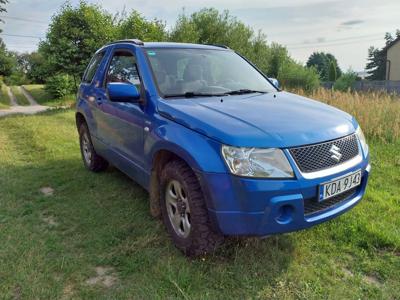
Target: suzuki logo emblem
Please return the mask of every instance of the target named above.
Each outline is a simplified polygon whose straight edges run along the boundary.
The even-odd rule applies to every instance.
[[[332,145],[332,146],[329,151],[331,154],[332,152],[331,159],[332,159],[337,162],[339,162],[342,156],[342,154],[340,152],[340,148],[335,145]]]

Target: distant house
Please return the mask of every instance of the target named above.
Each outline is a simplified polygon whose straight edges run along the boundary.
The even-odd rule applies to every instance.
[[[386,80],[399,81],[400,81],[400,37],[399,37],[391,43],[386,47],[387,55]]]

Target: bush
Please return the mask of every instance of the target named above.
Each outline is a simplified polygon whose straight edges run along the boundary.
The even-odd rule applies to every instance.
[[[13,86],[29,84],[30,82],[24,73],[19,71],[13,71],[10,76],[4,78],[4,83],[8,85],[9,86]]]
[[[54,97],[57,98],[61,98],[71,94],[75,93],[75,84],[73,79],[72,76],[64,74],[59,74],[52,77],[51,77],[46,81],[45,90],[49,93]]]
[[[345,92],[351,90],[354,84],[357,79],[357,75],[356,73],[352,71],[348,71],[348,72],[343,74],[342,76],[337,79],[333,86],[333,89]]]
[[[319,76],[315,68],[305,68],[300,64],[293,61],[287,61],[281,65],[278,75],[278,79],[282,87],[291,89],[296,88],[301,88],[307,91],[311,91],[316,89],[320,86],[320,81]]]

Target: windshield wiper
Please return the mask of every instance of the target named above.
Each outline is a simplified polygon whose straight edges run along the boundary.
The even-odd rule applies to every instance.
[[[253,93],[267,93],[266,91],[262,91],[247,89],[242,89],[238,90],[234,90],[222,93],[208,93],[188,92],[180,94],[170,94],[164,95],[164,98],[173,98],[182,97],[186,98],[201,97],[218,97],[230,95],[239,95]]]
[[[209,97],[224,96],[228,94],[226,93],[205,93],[189,92],[185,92],[187,93],[177,94],[170,94],[164,95],[164,98],[184,97],[186,98],[201,97]]]
[[[267,93],[266,91],[262,91],[247,89],[240,89],[238,90],[233,90],[225,93],[225,94],[232,95],[237,95],[253,93]]]

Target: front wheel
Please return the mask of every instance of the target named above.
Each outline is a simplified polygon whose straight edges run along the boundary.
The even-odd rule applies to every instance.
[[[182,161],[177,160],[167,163],[162,172],[161,177],[161,183],[160,204],[164,223],[169,233],[177,248],[184,252],[187,256],[196,256],[213,252],[223,241],[223,236],[214,231],[210,222],[202,191],[197,178],[193,171]]]

